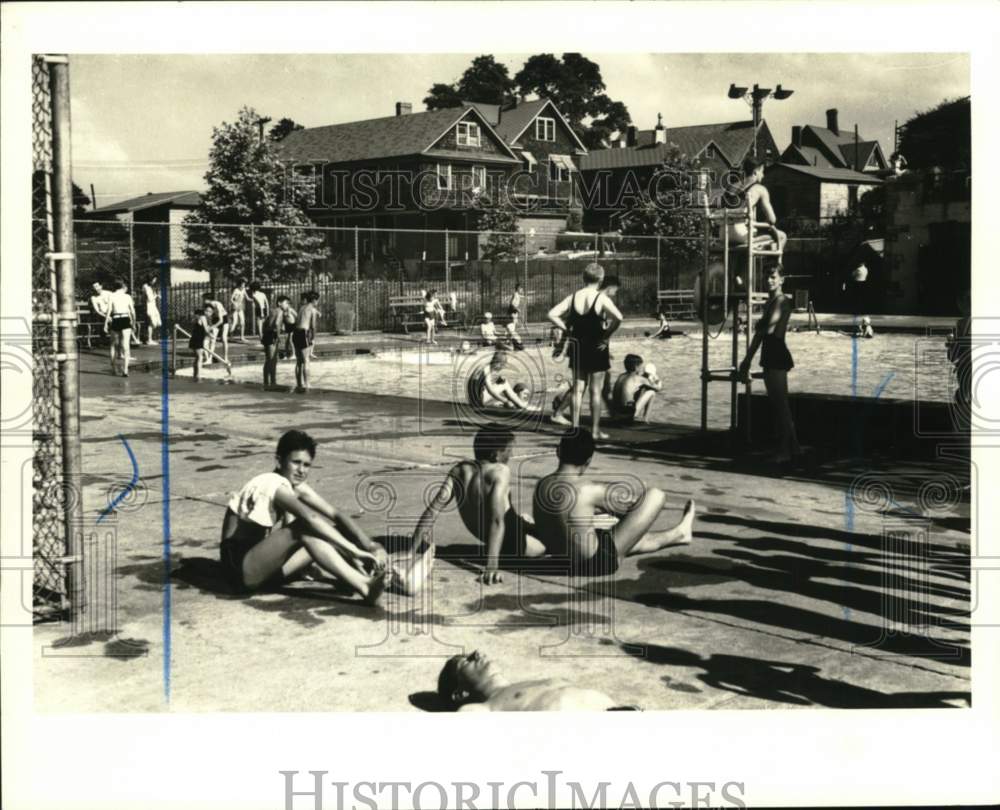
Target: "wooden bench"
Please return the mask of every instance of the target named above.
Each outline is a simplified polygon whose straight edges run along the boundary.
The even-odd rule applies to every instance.
[[[670,319],[697,319],[698,315],[695,310],[694,290],[659,290],[657,294],[658,308]]]
[[[389,310],[393,320],[393,328],[408,332],[411,325],[423,329],[423,309],[425,301],[424,297],[418,294],[408,294],[389,297]]]

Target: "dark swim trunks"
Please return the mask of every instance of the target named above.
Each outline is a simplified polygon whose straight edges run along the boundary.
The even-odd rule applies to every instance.
[[[296,328],[292,334],[292,343],[295,349],[303,352],[311,343],[307,329]]]
[[[570,365],[577,379],[584,378],[594,373],[609,371],[611,366],[609,348],[607,343],[595,345],[571,338],[567,347],[567,353]]]
[[[534,532],[534,525],[525,519],[511,508],[505,515],[504,537],[500,555],[507,557],[524,557],[526,549],[526,536]]]
[[[616,547],[614,543],[614,535],[612,529],[596,528],[595,532],[598,539],[598,547],[594,555],[589,558],[583,558],[571,552],[570,559],[570,572],[575,575],[593,577],[614,574],[618,569],[620,564]]]
[[[249,588],[245,585],[243,577],[243,561],[248,552],[267,536],[268,528],[241,521],[240,527],[234,535],[222,541],[220,548],[220,559],[230,582],[238,591],[249,592]]]
[[[111,319],[110,326],[111,330],[121,332],[132,328],[132,323],[130,317],[126,315],[127,316],[115,316]]]

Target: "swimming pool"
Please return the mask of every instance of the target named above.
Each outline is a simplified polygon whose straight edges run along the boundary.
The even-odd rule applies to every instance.
[[[789,375],[790,391],[943,402],[951,399],[954,388],[952,364],[947,360],[945,338],[883,333],[870,340],[856,340],[840,333],[789,332],[787,341],[796,363]],[[493,352],[483,349],[472,355],[456,355],[442,348],[413,346],[348,357],[314,361],[310,366],[310,382],[313,388],[448,401],[465,401],[465,380],[473,369],[489,360]],[[701,334],[691,333],[665,341],[632,337],[612,340],[613,372],[620,373],[625,355],[632,352],[655,364],[665,387],[654,401],[650,415],[652,421],[696,425],[700,421]],[[530,387],[534,404],[549,406],[554,393],[565,386],[569,376],[566,362],[553,362],[548,344],[538,344],[510,354],[506,376],[512,383],[525,382]],[[723,383],[710,384],[709,422],[712,427],[725,427],[729,421],[728,386]],[[731,340],[728,334],[709,342],[711,368],[730,366]],[[233,380],[240,382],[259,382],[262,376],[259,363],[233,367]],[[294,362],[281,361],[278,371],[278,384],[294,386]],[[216,364],[204,370],[205,378],[221,378],[225,371]],[[190,368],[178,370],[178,375],[191,376]],[[763,383],[755,380],[755,390],[763,389]]]

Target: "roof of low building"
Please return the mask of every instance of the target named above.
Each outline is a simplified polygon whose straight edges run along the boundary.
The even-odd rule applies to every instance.
[[[806,166],[789,163],[779,163],[767,171],[774,171],[778,169],[787,169],[811,176],[825,182],[839,182],[859,184],[881,184],[881,180],[873,175],[842,168],[815,166]]]
[[[200,193],[196,191],[180,191],[177,192],[148,193],[142,196],[129,199],[97,208],[88,213],[121,213],[138,211],[165,204],[169,204],[178,207],[197,207],[200,203]]]

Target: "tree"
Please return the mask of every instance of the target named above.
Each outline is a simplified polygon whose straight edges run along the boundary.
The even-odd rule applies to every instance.
[[[185,220],[186,243],[184,251],[195,267],[211,272],[213,287],[219,286],[223,279],[254,276],[272,280],[301,278],[311,269],[313,261],[327,256],[324,237],[318,232],[303,229],[311,224],[303,209],[309,187],[292,182],[278,159],[273,142],[258,136],[258,113],[244,106],[235,122],[223,124],[213,130],[213,142],[210,152],[210,167],[205,177],[209,189],[201,195],[200,205]],[[249,228],[220,227],[215,226],[254,225],[252,251]]]
[[[452,85],[437,83],[432,86],[427,97],[423,101],[428,111],[459,106],[465,100],[507,106],[515,101],[513,80],[510,78],[507,66],[497,62],[492,55],[480,55],[474,59],[458,81]]]
[[[493,298],[494,281],[498,262],[515,259],[524,240],[518,229],[518,210],[505,195],[498,195],[496,199],[480,198],[477,204],[482,208],[477,223],[478,230],[490,232],[480,251],[481,258],[489,262],[489,276],[480,280],[481,308],[488,309]]]
[[[304,127],[290,118],[284,117],[277,122],[268,132],[268,137],[273,143],[277,143],[284,139],[291,132],[304,129]]]
[[[72,188],[73,216],[77,218],[83,218],[88,212],[88,208],[92,203],[91,198],[73,181]]]
[[[676,144],[670,144],[667,154],[646,187],[637,192],[633,199],[627,202],[623,200],[628,206],[621,218],[622,235],[674,237],[660,243],[661,256],[683,265],[702,254],[704,219],[701,196],[704,192],[701,186],[700,162],[683,154]]]
[[[551,99],[570,124],[581,141],[589,148],[597,148],[615,132],[621,131],[632,122],[625,104],[607,97],[599,65],[578,53],[564,53],[560,59],[551,54],[539,54],[530,57],[514,78],[518,93],[523,96],[534,95]]]
[[[909,169],[929,169],[939,167],[948,170],[960,170],[971,171],[971,112],[969,96],[955,100],[946,100],[933,109],[917,114],[900,127],[898,150],[905,158]]]

